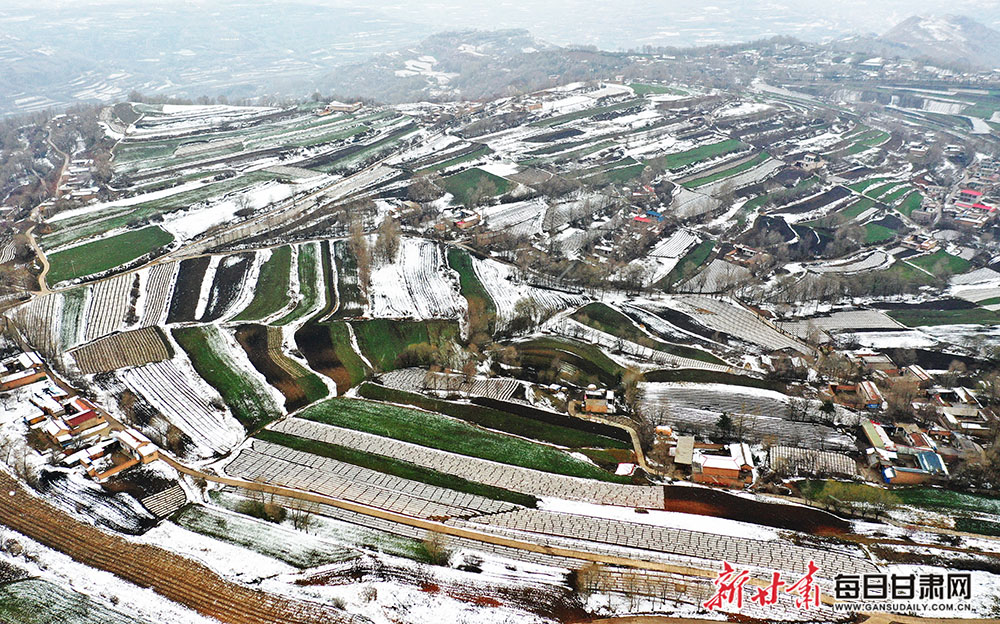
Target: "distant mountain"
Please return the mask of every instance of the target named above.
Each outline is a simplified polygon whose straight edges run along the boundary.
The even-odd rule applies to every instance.
[[[319,89],[348,97],[366,97],[389,103],[426,99],[439,100],[460,98],[474,100],[530,91],[563,83],[601,78],[612,75],[628,63],[623,55],[603,52],[591,48],[579,49],[558,47],[535,39],[525,29],[465,31],[436,34],[415,45],[376,55],[368,60],[339,67],[326,74],[319,82]]]
[[[983,68],[1000,67],[1000,32],[984,25],[969,17],[953,15],[935,17],[912,16],[876,39],[881,43],[901,51],[900,55],[916,58],[924,57],[953,65],[964,65]]]
[[[269,95],[302,97],[313,89],[316,79],[341,63],[355,62],[421,39],[432,32],[431,28],[360,8],[345,9],[305,0],[260,0],[233,2],[198,1],[137,3],[126,0],[108,0],[102,3],[60,3],[45,7],[0,2],[0,114],[64,107],[75,102],[122,100],[132,88],[148,94],[193,98],[204,95],[238,98]]]

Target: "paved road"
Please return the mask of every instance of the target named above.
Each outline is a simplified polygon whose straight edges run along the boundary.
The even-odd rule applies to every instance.
[[[499,528],[584,540],[634,549],[648,550],[673,555],[719,561],[726,560],[737,566],[761,568],[803,574],[810,559],[820,568],[819,577],[830,579],[837,573],[855,574],[876,573],[878,568],[866,560],[845,553],[793,545],[783,540],[762,540],[689,530],[531,509],[518,510],[474,518],[472,522]]]

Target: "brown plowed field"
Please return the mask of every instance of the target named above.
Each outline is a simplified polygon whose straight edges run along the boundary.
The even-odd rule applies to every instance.
[[[0,523],[45,545],[68,555],[82,564],[110,572],[140,587],[148,587],[168,599],[188,607],[204,615],[232,624],[306,624],[334,622],[362,622],[330,607],[319,604],[292,600],[252,589],[227,581],[202,564],[155,546],[135,543],[78,521],[27,492],[9,475],[0,472],[0,491],[4,492],[0,505]]]

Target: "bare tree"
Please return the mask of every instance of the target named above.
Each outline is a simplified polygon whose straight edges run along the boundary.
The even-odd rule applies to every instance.
[[[357,215],[351,222],[350,231],[349,247],[355,257],[356,261],[358,276],[358,285],[362,297],[367,301],[372,264],[371,252],[365,235],[364,228],[361,216]]]
[[[400,246],[402,232],[398,221],[390,216],[387,216],[380,225],[374,247],[374,256],[377,261],[381,263],[386,263],[394,260]]]

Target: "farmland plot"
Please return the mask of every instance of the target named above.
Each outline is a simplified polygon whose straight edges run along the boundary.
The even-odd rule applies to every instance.
[[[16,247],[12,238],[0,247],[0,264],[4,264],[10,262],[14,259],[16,251]]]
[[[328,390],[321,380],[298,363],[287,356],[283,350],[283,334],[280,328],[251,324],[247,324],[236,328],[236,339],[243,348],[252,364],[265,378],[267,382],[279,390],[285,398],[285,410],[291,412],[327,396]]]
[[[187,376],[171,361],[153,363],[126,371],[121,376],[128,388],[142,397],[162,413],[167,420],[189,437],[197,449],[197,455],[208,456],[226,452],[236,447],[242,441],[243,429],[235,419],[227,412],[210,404],[206,398],[215,395],[203,384]]]
[[[173,323],[185,321],[194,321],[201,296],[202,284],[211,261],[211,257],[204,256],[195,258],[183,260],[180,264],[173,293],[170,302],[167,317],[167,323]]]
[[[686,331],[662,318],[658,313],[662,313],[662,309],[658,309],[653,305],[645,304],[649,309],[628,303],[623,303],[620,307],[629,317],[640,323],[649,331],[658,337],[670,341],[688,342],[693,341],[708,341],[705,337],[696,333]]]
[[[395,262],[385,264],[374,271],[371,277],[371,304],[372,316],[378,318],[459,318],[465,314],[465,300],[460,296],[457,276],[448,266],[441,246],[433,242],[421,239],[403,238]]]
[[[110,492],[81,472],[60,468],[45,468],[39,477],[39,490],[50,502],[71,514],[94,525],[130,535],[140,535],[147,531],[155,522],[155,518],[140,504],[138,500],[125,492]]]
[[[595,329],[569,318],[559,317],[548,322],[543,328],[548,331],[602,348],[605,352],[628,356],[634,359],[640,368],[654,368],[666,366],[672,368],[694,368],[725,372],[735,372],[729,365],[713,363],[675,354],[656,348],[645,346],[600,330]]]
[[[672,235],[658,243],[649,253],[647,257],[635,260],[630,264],[641,267],[643,271],[643,285],[652,285],[667,277],[674,269],[692,246],[698,243],[699,239],[697,235],[687,230],[677,230]]]
[[[847,258],[807,265],[807,269],[814,273],[834,273],[851,274],[884,269],[889,267],[894,261],[893,256],[882,250],[864,251]]]
[[[179,526],[198,533],[252,550],[302,569],[344,561],[353,558],[356,554],[342,546],[300,531],[248,517],[244,515],[213,507],[198,505],[190,507],[173,519]]]
[[[364,314],[364,300],[359,283],[356,258],[350,249],[347,241],[336,241],[333,245],[332,255],[325,241],[322,247],[321,260],[323,264],[324,279],[327,285],[327,307],[335,312],[333,317],[340,318],[358,317]]]
[[[154,265],[145,274],[145,279],[143,305],[143,310],[140,322],[142,326],[158,325],[164,322],[168,304],[178,266],[176,262]]]
[[[169,348],[165,343],[159,329],[153,326],[101,338],[71,352],[82,373],[87,374],[110,372],[121,368],[139,366],[169,359],[171,355]]]
[[[905,330],[906,327],[893,319],[882,310],[871,310],[859,309],[838,311],[827,315],[781,324],[783,328],[800,337],[807,338],[816,329],[828,332],[847,331],[896,330]]]
[[[328,324],[311,322],[304,324],[295,334],[295,343],[308,362],[311,369],[328,377],[335,382],[338,394],[343,394],[365,378],[369,366],[356,351],[353,330],[349,323],[335,321]]]
[[[138,624],[134,614],[126,614],[106,607],[101,603],[84,594],[41,579],[29,579],[0,586],[0,619],[7,622],[15,622],[19,624],[91,624],[96,621],[105,624]]]
[[[64,296],[58,293],[54,293],[36,298],[14,309],[12,317],[33,347],[50,357],[54,355],[60,350],[62,338],[61,333]],[[77,289],[82,293],[82,289]],[[78,291],[69,291],[73,293]]]
[[[681,229],[676,231],[667,238],[658,243],[650,252],[649,255],[659,257],[678,258],[684,255],[691,246],[697,243],[699,239],[697,235],[689,230]]]
[[[517,269],[509,265],[489,259],[483,260],[472,257],[474,271],[496,306],[496,327],[498,331],[508,326],[513,319],[516,304],[524,298],[533,302],[543,310],[544,314],[580,305],[586,301],[586,296],[534,287],[523,282],[519,277]]]
[[[205,310],[200,319],[204,323],[218,320],[227,314],[235,301],[238,301],[245,286],[249,282],[248,275],[253,267],[256,254],[246,253],[222,257],[215,271]]]
[[[484,221],[491,230],[508,230],[512,234],[530,236],[541,232],[546,211],[546,205],[543,199],[533,199],[520,202],[516,202],[484,208],[482,212]]]
[[[771,391],[716,384],[705,384],[644,382],[640,384],[640,401],[645,413],[656,415],[658,425],[669,425],[676,430],[701,435],[719,434],[716,424],[723,411],[730,414],[735,426],[743,425],[742,432],[746,440],[759,441],[773,435],[779,442],[790,446],[829,450],[853,451],[855,447],[853,438],[824,423],[792,421],[787,396]],[[814,412],[818,410],[818,405],[811,405]]]
[[[206,326],[174,328],[172,335],[188,355],[198,375],[218,391],[237,419],[248,429],[254,430],[280,415],[279,401],[280,394],[269,387],[249,361],[245,353],[232,337],[222,332],[217,326]]]
[[[678,289],[681,292],[711,293],[724,291],[748,280],[753,274],[745,267],[716,258],[697,275],[683,283]]]
[[[125,322],[130,303],[130,293],[136,275],[129,273],[95,283],[90,287],[84,329],[84,342],[88,342],[111,333],[119,329]]]
[[[251,123],[261,117],[279,112],[279,108],[218,105],[164,105],[158,110],[145,110],[145,115],[136,125],[132,138],[139,140],[148,140],[189,134],[199,131],[204,131],[234,123],[246,124]]]
[[[784,333],[752,311],[737,303],[705,296],[690,295],[672,298],[669,302],[672,307],[692,317],[699,323],[713,330],[725,333],[745,341],[773,349],[791,348],[802,353],[811,353],[811,348],[790,335]]]
[[[74,346],[82,342],[81,332],[84,318],[84,307],[89,289],[81,287],[67,292],[62,297],[61,323],[59,327],[59,345],[64,349]]]
[[[272,323],[276,325],[287,325],[303,317],[318,312],[325,300],[322,294],[325,286],[321,268],[318,264],[318,251],[321,247],[316,243],[305,243],[297,247],[297,279],[298,293],[291,310],[286,314]]]

